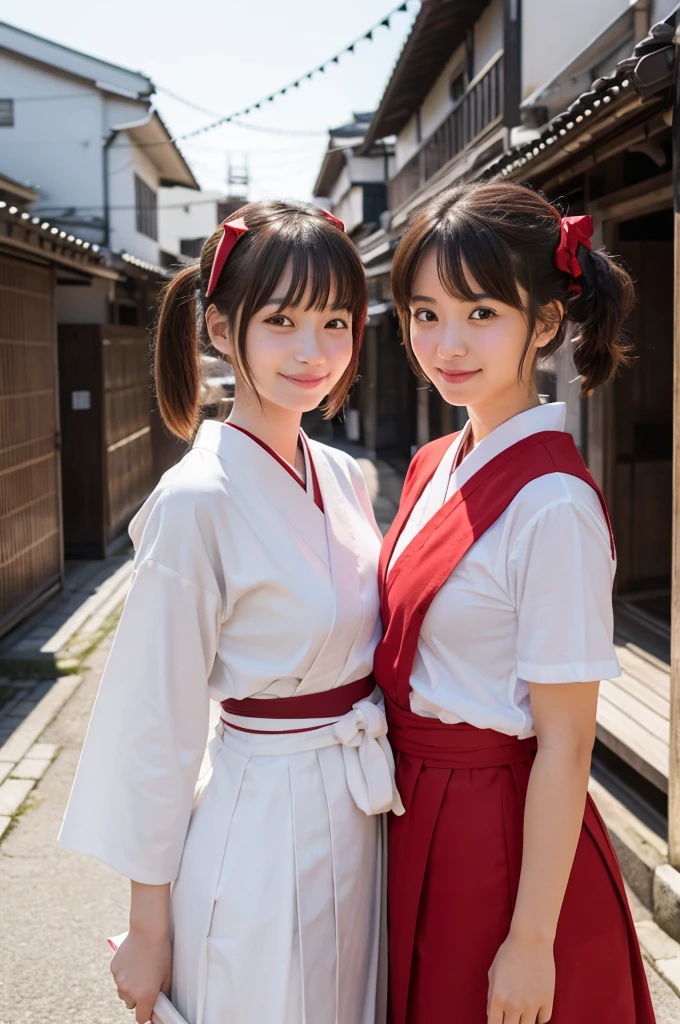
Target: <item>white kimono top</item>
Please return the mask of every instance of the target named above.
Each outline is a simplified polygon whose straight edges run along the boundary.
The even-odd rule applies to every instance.
[[[210,701],[257,696],[266,699],[327,690],[370,675],[380,627],[376,576],[380,539],[363,476],[355,461],[340,451],[309,441],[325,507],[325,515],[287,470],[245,433],[215,421],[203,423],[192,448],[163,478],[129,526],[136,550],[132,582],[99,692],[60,837],[62,845],[95,855],[131,880],[158,885],[176,879],[191,813],[194,791],[207,742]]]
[[[620,671],[613,643],[612,587],[616,566],[611,554],[610,537],[598,496],[586,482],[569,475],[557,473],[542,476],[525,486],[495,523],[471,547],[436,596],[423,621],[411,678],[411,711],[450,723],[463,722],[523,738],[534,735],[528,682],[549,684],[597,680],[619,676]],[[411,540],[447,500],[483,466],[508,447],[538,431],[564,431],[566,407],[557,402],[532,409],[507,420],[483,440],[451,471],[470,425],[454,440],[418,501],[398,541],[390,568]]]

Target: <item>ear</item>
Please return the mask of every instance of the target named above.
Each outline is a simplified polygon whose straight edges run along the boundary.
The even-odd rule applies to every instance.
[[[533,341],[533,347],[540,348],[547,346],[554,338],[561,323],[564,316],[564,306],[560,301],[554,300],[546,305],[540,310]]]
[[[231,335],[229,329],[227,316],[219,311],[215,304],[210,304],[207,309],[205,315],[206,326],[212,346],[231,360],[232,356],[232,346]]]

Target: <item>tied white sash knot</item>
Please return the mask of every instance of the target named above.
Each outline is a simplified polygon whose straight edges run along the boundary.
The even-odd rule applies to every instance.
[[[348,788],[357,807],[369,816],[390,811],[398,815],[404,814],[404,808],[394,782],[395,766],[392,751],[386,738],[387,724],[384,711],[380,705],[366,699],[356,702],[351,710],[333,725],[333,736],[341,744]]]

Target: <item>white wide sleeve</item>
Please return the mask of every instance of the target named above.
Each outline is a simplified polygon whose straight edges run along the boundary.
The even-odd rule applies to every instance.
[[[606,528],[592,508],[565,500],[538,513],[521,533],[509,558],[508,566],[511,589],[514,593],[518,624],[516,657],[518,677],[528,682],[543,683],[585,682],[617,677],[620,671],[613,643],[612,585],[615,569]]]
[[[131,586],[99,690],[59,839],[65,847],[93,855],[132,880],[149,884],[171,883],[176,878],[192,808],[194,790],[207,740],[209,713],[208,678],[215,658],[221,621],[221,594],[198,584],[154,557],[144,557],[136,564]],[[145,530],[143,549],[181,548],[194,542],[193,532],[185,521],[184,536],[167,537],[169,544],[157,544],[153,522]]]

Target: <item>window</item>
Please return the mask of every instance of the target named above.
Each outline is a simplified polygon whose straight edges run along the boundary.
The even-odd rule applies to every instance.
[[[416,142],[418,143],[422,142],[422,132],[421,115],[421,111],[419,107],[415,114],[415,124]]]
[[[180,239],[180,253],[184,256],[195,259],[200,257],[201,251],[206,240],[205,236],[200,238],[184,239]]]
[[[0,99],[0,127],[14,127],[14,103],[13,99]]]
[[[135,175],[135,190],[136,222],[137,232],[155,240],[157,239],[157,195],[142,179]]]
[[[464,96],[466,88],[466,74],[464,71],[460,71],[451,79],[450,86],[450,98],[454,104],[457,104]]]

